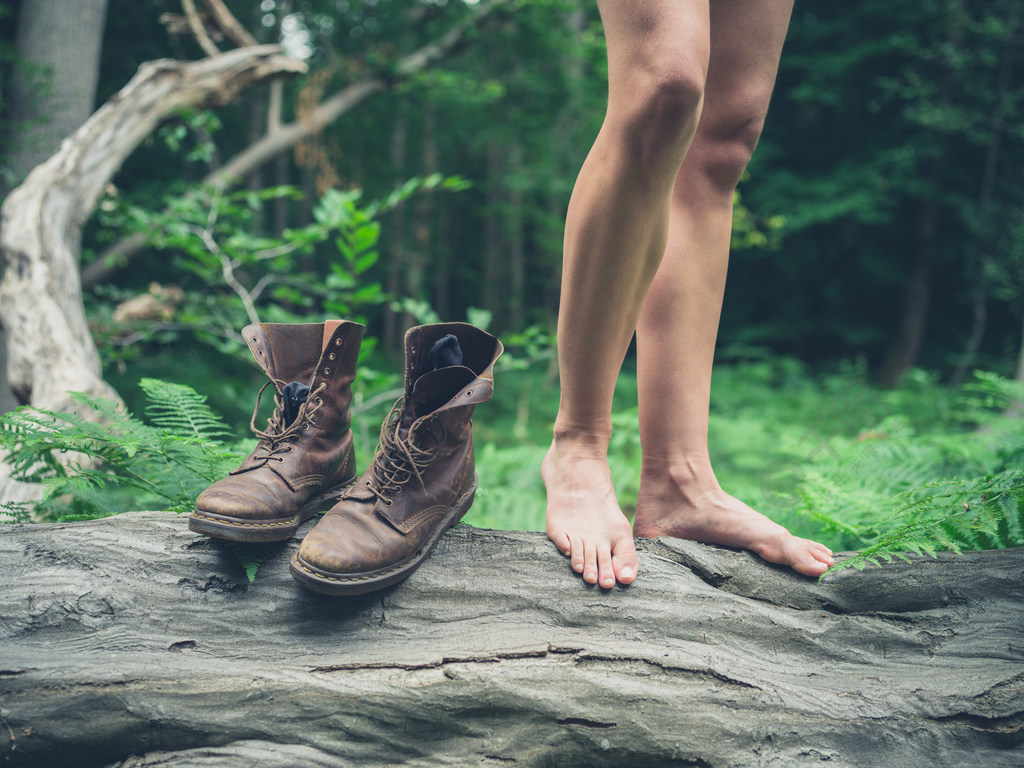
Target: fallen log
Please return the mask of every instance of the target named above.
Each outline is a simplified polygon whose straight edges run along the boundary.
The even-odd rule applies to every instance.
[[[287,561],[298,540],[277,547],[250,585],[234,556],[219,543],[188,532],[185,517],[144,511],[86,523],[13,525],[0,527],[0,749],[3,765],[89,766],[715,766],[1020,766],[1024,760],[1024,549],[939,556],[836,575],[819,584],[742,552],[671,539],[641,540],[641,577],[634,586],[607,591],[583,585],[541,534],[456,528],[444,537],[430,560],[407,581],[380,593],[342,600],[303,591],[287,574]]]

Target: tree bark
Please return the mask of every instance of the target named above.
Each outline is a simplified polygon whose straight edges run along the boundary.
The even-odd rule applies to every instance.
[[[101,377],[98,352],[88,330],[82,299],[78,266],[81,228],[92,212],[105,185],[138,143],[148,136],[165,116],[178,108],[227,103],[250,84],[303,70],[305,65],[282,55],[276,45],[238,50],[192,64],[166,60],[146,63],[128,84],[61,145],[60,151],[31,172],[27,179],[6,198],[0,212],[0,333],[5,336],[6,366],[0,373],[0,393],[7,387],[21,402],[56,410],[74,410],[68,391],[84,392],[92,396],[119,399]],[[26,486],[10,480],[8,467],[0,461],[0,498],[10,501],[38,498],[39,486]]]
[[[501,256],[503,251],[502,241],[503,231],[502,220],[504,204],[504,155],[503,148],[496,138],[491,137],[486,146],[486,217],[484,223],[484,231],[481,302],[483,308],[492,312],[495,318],[499,318],[503,309],[499,298],[506,279]]]
[[[939,211],[937,202],[927,202],[920,214],[918,239],[914,262],[904,300],[903,312],[898,330],[891,344],[881,379],[882,387],[893,388],[898,386],[907,370],[915,364],[920,352],[927,320],[930,300],[931,268],[932,252],[935,246],[936,224]]]
[[[523,146],[517,138],[509,151],[509,173],[511,177],[508,192],[507,230],[509,287],[506,306],[508,327],[520,329],[525,326],[524,310],[527,304],[525,292],[526,280],[525,228],[525,198],[523,190],[524,181],[521,177],[523,170]]]
[[[62,140],[81,126],[93,111],[103,37],[107,0],[35,0],[21,3],[16,40],[16,53],[21,63],[14,72],[6,140],[6,149],[14,178],[21,179],[33,168],[56,152]]]
[[[386,282],[385,290],[389,296],[398,297],[406,259],[406,206],[399,206],[389,214],[387,247],[385,255],[387,261]],[[402,97],[396,106],[395,117],[391,127],[390,157],[391,167],[399,175],[392,179],[393,186],[398,187],[408,175],[406,159],[408,134],[409,110],[408,99]],[[386,307],[384,313],[384,323],[383,346],[390,351],[402,349],[402,336],[404,329],[401,323],[402,312]]]
[[[702,766],[709,768],[798,765],[936,767],[972,765],[1019,767],[1024,730],[1023,549],[969,553],[838,574],[821,585],[745,553],[672,539],[640,540],[641,577],[634,586],[606,591],[584,585],[540,533],[498,532],[459,527],[445,536],[429,560],[410,579],[385,591],[347,600],[303,591],[289,576],[286,565],[297,539],[278,547],[250,584],[222,544],[189,533],[185,519],[170,513],[133,513],[86,523],[0,527],[0,709],[1,761],[10,766],[408,766]]]

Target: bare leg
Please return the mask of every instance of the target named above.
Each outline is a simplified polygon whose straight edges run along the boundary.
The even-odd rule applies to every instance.
[[[714,0],[711,5],[711,52],[704,106],[698,130],[674,186],[667,251],[645,302],[637,330],[641,441],[643,450],[643,469],[634,529],[637,536],[652,537],[665,535],[749,549],[772,562],[786,564],[807,575],[819,575],[832,561],[829,551],[821,544],[796,537],[721,489],[712,469],[707,447],[711,371],[726,276],[731,229],[733,191],[756,143],[768,106],[793,0],[764,0],[753,4],[737,0]]]
[[[608,587],[633,581],[639,569],[631,529],[616,500],[607,463],[612,395],[617,376],[638,320],[640,308],[665,249],[673,184],[699,120],[709,47],[709,18],[707,0],[598,0],[609,50],[609,104],[605,121],[578,178],[567,216],[558,340],[561,383],[561,399],[552,442],[541,471],[548,493],[547,534],[586,582]]]

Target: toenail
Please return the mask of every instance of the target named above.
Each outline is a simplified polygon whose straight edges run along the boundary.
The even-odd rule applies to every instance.
[[[574,565],[573,563],[573,568],[578,572],[582,572],[583,568],[582,564],[575,563]]]
[[[633,569],[627,566],[622,568],[620,572],[620,577],[624,579],[632,578],[634,575]]]

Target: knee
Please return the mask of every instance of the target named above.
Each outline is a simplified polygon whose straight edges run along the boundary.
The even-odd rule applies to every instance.
[[[625,142],[631,155],[639,164],[664,163],[669,158],[682,153],[698,122],[703,98],[704,74],[701,68],[675,64],[669,67],[649,68],[626,83],[629,106],[621,123]]]
[[[698,159],[700,170],[714,189],[731,195],[747,166],[760,137],[764,122],[763,114],[753,115],[735,115],[730,119],[713,122],[705,131],[703,124],[694,142],[691,152]]]

